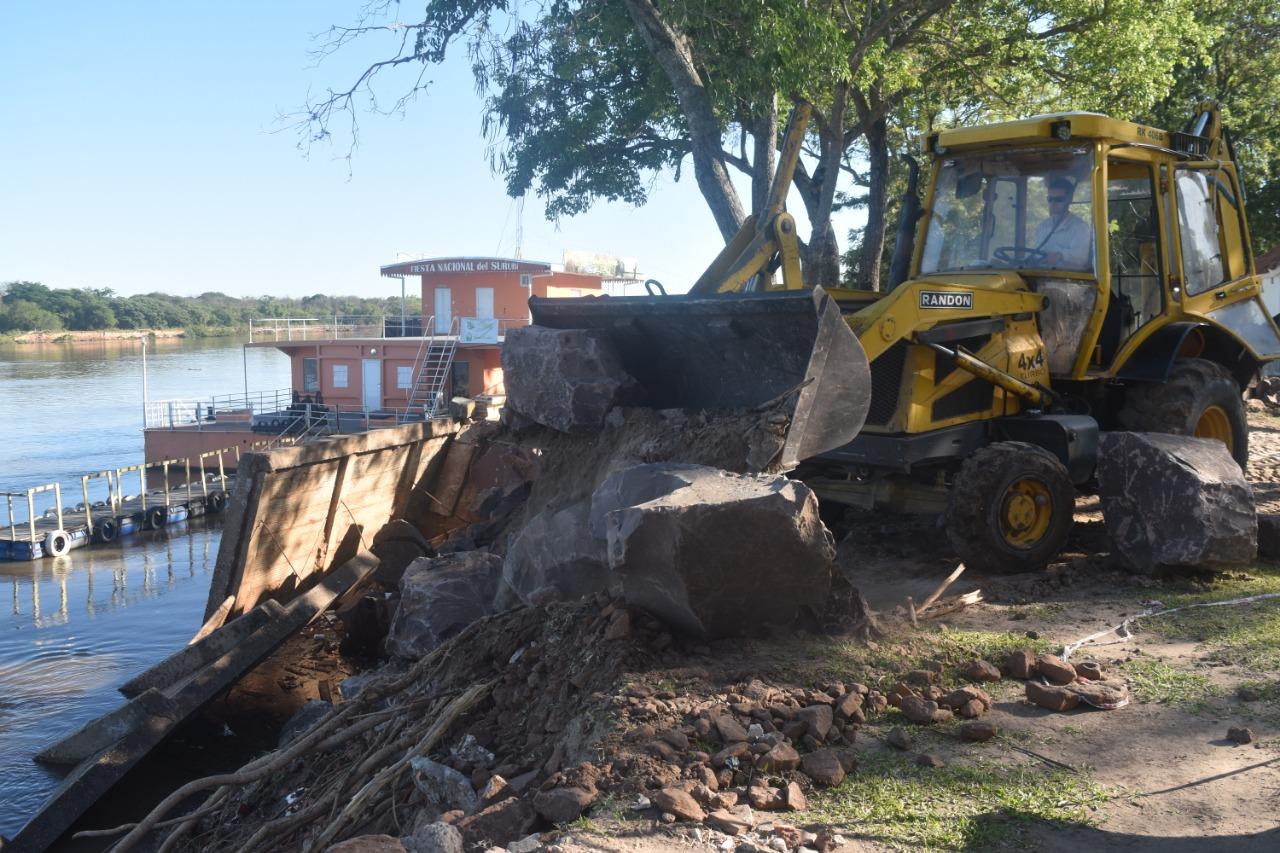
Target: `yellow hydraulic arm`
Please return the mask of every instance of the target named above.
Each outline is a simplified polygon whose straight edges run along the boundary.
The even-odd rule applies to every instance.
[[[798,290],[804,287],[801,277],[798,242],[794,218],[785,211],[785,201],[793,178],[805,132],[811,115],[811,105],[801,102],[791,111],[777,170],[770,188],[767,204],[758,221],[755,216],[748,216],[733,239],[724,248],[690,289],[690,295],[703,295],[751,290],[761,274],[766,277],[772,272],[774,255],[779,256],[784,290]]]

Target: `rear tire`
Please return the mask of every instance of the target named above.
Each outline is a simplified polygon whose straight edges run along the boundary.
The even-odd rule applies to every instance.
[[[949,496],[945,524],[952,545],[966,566],[985,572],[1012,573],[1038,571],[1051,562],[1064,545],[1073,522],[1075,490],[1067,470],[1057,457],[1039,446],[1023,442],[998,442],[980,449],[967,458],[955,478]]]
[[[1197,358],[1187,358],[1176,361],[1166,382],[1158,384],[1133,385],[1127,388],[1124,403],[1118,415],[1119,422],[1127,430],[1216,438],[1223,441],[1243,471],[1247,466],[1249,429],[1241,389],[1227,369],[1214,362]]]

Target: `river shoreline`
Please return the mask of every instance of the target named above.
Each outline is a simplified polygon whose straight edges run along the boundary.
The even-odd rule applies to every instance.
[[[127,341],[147,339],[173,339],[223,337],[236,335],[240,331],[233,327],[214,327],[197,330],[181,328],[155,329],[117,329],[74,331],[63,330],[53,331],[30,331],[0,335],[0,343],[24,344],[75,343],[99,343],[111,341]]]

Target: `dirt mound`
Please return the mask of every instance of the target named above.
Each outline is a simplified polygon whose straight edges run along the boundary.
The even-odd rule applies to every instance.
[[[699,802],[707,814],[750,802],[758,809],[786,811],[802,800],[798,788],[787,795],[789,784],[842,775],[854,765],[841,749],[852,743],[862,720],[886,706],[886,698],[857,685],[775,686],[719,666],[711,648],[676,638],[660,623],[601,595],[582,601],[515,610],[480,620],[407,670],[389,664],[292,741],[229,775],[192,782],[172,797],[158,819],[193,795],[212,793],[189,824],[181,824],[170,849],[225,850],[324,849],[327,844],[368,834],[412,835],[413,826],[442,819],[455,824],[470,844],[511,841],[530,831],[551,829],[568,810],[581,812],[606,795],[647,806],[660,818],[661,792],[678,790]],[[425,766],[462,783],[464,812],[433,800],[419,773]]]

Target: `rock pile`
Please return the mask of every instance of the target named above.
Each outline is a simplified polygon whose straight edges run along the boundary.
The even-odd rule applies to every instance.
[[[286,764],[264,784],[238,789],[204,825],[217,837],[210,849],[234,849],[269,824],[280,828],[269,836],[278,849],[314,839],[327,818],[304,824],[277,821],[282,809],[327,812],[335,785],[355,791],[389,770],[399,750],[389,748],[405,725],[427,725],[444,700],[484,683],[486,693],[446,727],[431,748],[405,756],[402,784],[380,790],[396,799],[400,832],[394,832],[389,801],[381,812],[371,801],[367,820],[352,820],[348,826],[392,838],[364,841],[375,849],[480,849],[497,844],[520,850],[529,838],[579,818],[606,796],[659,823],[697,823],[701,832],[753,840],[772,849],[831,849],[836,841],[785,822],[785,814],[804,810],[814,787],[841,785],[858,766],[851,747],[863,722],[889,707],[889,697],[864,685],[829,681],[809,687],[776,686],[757,679],[724,685],[694,664],[709,650],[677,635],[647,613],[599,593],[581,601],[522,608],[481,619],[422,658],[408,673],[394,661],[372,676],[337,709],[350,709],[353,721],[388,719],[390,727],[356,724],[339,738],[326,731],[324,750]],[[627,674],[652,670],[660,665],[691,680],[661,690]],[[332,713],[315,721],[300,721],[288,744],[315,742],[315,728],[331,725]]]
[[[1106,678],[1100,665],[1095,661],[1084,661],[1074,665],[1053,655],[1037,655],[1030,649],[1020,649],[1010,653],[1005,662],[1004,671],[1011,677],[1026,681],[1026,698],[1029,703],[1053,711],[1061,712],[1072,710],[1082,703],[1099,709],[1112,710],[1128,705],[1129,697],[1128,685],[1122,680]]]

